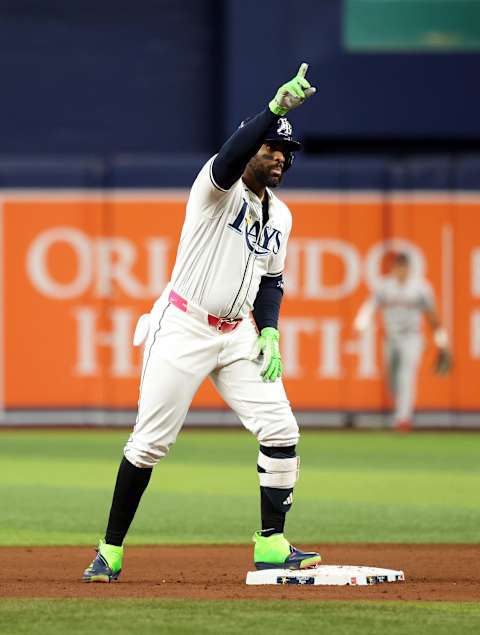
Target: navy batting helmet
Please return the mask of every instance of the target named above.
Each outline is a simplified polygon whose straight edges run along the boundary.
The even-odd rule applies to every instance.
[[[288,170],[293,163],[294,157],[294,152],[303,150],[303,145],[298,141],[293,138],[293,129],[291,124],[286,117],[281,117],[270,126],[264,138],[264,143],[273,142],[282,144],[285,156],[285,160],[284,171]],[[248,122],[250,118],[248,118],[241,122],[240,128]]]

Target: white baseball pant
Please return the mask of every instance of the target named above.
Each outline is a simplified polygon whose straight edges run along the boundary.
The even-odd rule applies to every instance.
[[[423,349],[423,339],[420,333],[407,333],[400,336],[388,337],[384,344],[385,363],[391,392],[394,399],[394,411],[393,418],[395,422],[410,420],[413,414],[416,391],[417,371]]]
[[[271,383],[264,382],[260,374],[261,360],[249,360],[258,335],[252,319],[245,319],[231,333],[221,333],[207,323],[207,312],[189,304],[186,313],[168,302],[170,288],[168,286],[148,316],[139,322],[140,330],[144,327],[146,338],[136,424],[124,450],[125,457],[136,467],[152,467],[168,453],[170,447],[175,441],[184,421],[194,395],[205,378],[210,377],[223,399],[236,413],[245,427],[254,434],[260,444],[271,447],[296,445],[299,437],[299,431],[281,380]]]

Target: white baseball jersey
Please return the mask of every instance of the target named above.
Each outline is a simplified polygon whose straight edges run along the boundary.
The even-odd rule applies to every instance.
[[[215,182],[212,173],[213,156],[203,167],[192,186],[187,205],[185,218],[171,281],[172,286],[178,294],[217,317],[233,318],[245,318],[252,309],[262,276],[276,276],[283,273],[287,244],[292,222],[290,209],[268,189],[269,205],[269,220],[263,227],[261,201],[240,179],[228,190],[221,189]]]
[[[434,295],[430,284],[425,279],[412,277],[408,278],[404,283],[400,283],[397,279],[388,275],[374,291],[373,296],[375,305],[382,310],[384,323],[387,336],[395,337],[407,334],[420,333],[422,311],[434,309]]]

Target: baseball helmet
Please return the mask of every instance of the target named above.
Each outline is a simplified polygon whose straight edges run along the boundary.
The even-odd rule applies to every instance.
[[[298,141],[293,138],[293,129],[291,124],[286,117],[281,117],[269,127],[264,138],[264,142],[270,142],[281,143],[284,149],[285,159],[284,172],[290,168],[293,163],[294,157],[294,152],[303,150],[303,145]],[[240,127],[246,124],[251,118],[247,118],[241,122]]]

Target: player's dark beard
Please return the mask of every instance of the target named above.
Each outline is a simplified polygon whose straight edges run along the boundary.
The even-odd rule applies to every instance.
[[[252,171],[257,182],[262,185],[267,187],[274,188],[279,186],[282,180],[283,176],[283,169],[282,173],[279,177],[271,175],[272,164],[267,165],[263,163],[255,162],[252,166]]]

